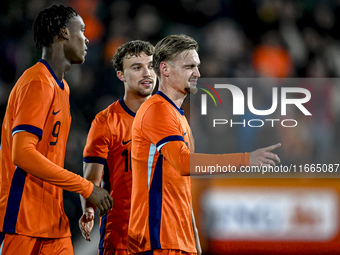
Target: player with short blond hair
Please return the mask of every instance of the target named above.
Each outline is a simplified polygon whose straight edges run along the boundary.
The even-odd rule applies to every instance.
[[[194,143],[190,127],[181,108],[183,101],[188,94],[197,91],[196,85],[200,74],[199,70],[200,62],[198,54],[198,43],[192,38],[185,35],[172,35],[166,37],[156,44],[154,56],[154,67],[159,79],[159,91],[142,105],[136,115],[132,130],[132,169],[133,179],[130,220],[128,234],[128,251],[132,254],[176,255],[185,254],[201,254],[201,248],[192,208],[191,198],[190,161],[199,165],[224,164],[226,163],[237,167],[249,165],[274,164],[279,161],[278,156],[270,151],[280,146],[279,144],[256,150],[250,153],[218,154],[220,155],[194,153]]]

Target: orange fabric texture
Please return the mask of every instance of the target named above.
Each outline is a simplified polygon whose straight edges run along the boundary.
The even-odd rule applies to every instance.
[[[155,249],[157,250],[153,250],[152,253],[154,255],[195,255],[198,253],[190,253],[179,250],[167,250]],[[146,253],[136,253],[133,255],[143,255]]]
[[[183,142],[175,141],[174,142],[168,143],[163,146],[161,151],[164,156],[177,171],[182,175],[204,175],[207,173],[199,172],[195,172],[195,166],[199,166],[201,167],[208,166],[206,167],[219,165],[222,166],[234,166],[238,169],[242,166],[249,166],[249,153],[242,153],[220,154],[210,154],[196,153],[192,153],[188,150]],[[178,151],[178,155],[174,154],[173,151]]]
[[[190,176],[182,176],[160,152],[167,148],[165,144],[175,141],[180,141],[190,152],[191,142],[191,131],[183,111],[175,106],[172,101],[163,94],[156,94],[142,104],[136,115],[132,131],[132,169],[133,179],[131,209],[128,237],[128,251],[131,253],[143,252],[156,249],[175,249],[190,252],[196,252],[191,216],[191,183]],[[176,157],[181,158],[177,151],[170,152]]]
[[[162,92],[158,92],[144,103],[143,103],[136,115],[132,131],[132,166],[133,182],[130,219],[128,237],[128,252],[133,253],[139,253],[157,249],[172,249],[190,253],[197,253],[195,243],[191,218],[191,192],[190,169],[194,164],[209,165],[224,165],[229,164],[237,167],[249,165],[249,153],[223,154],[216,155],[208,154],[194,154],[194,142],[189,125],[184,115],[184,111],[180,109]]]
[[[103,249],[98,252],[98,255],[128,255],[128,253],[126,249]]]
[[[105,216],[101,218],[101,239],[99,248],[118,249],[127,249],[127,231],[130,213],[132,181],[131,162],[131,129],[135,114],[128,108],[122,99],[120,99],[101,112],[97,114],[91,125],[83,155],[84,157],[84,162],[91,163],[100,163],[105,165],[103,178],[104,186],[108,191],[114,200],[113,207]]]
[[[3,245],[2,254],[11,255],[32,255],[47,254],[70,255],[74,254],[72,243],[70,237],[62,238],[51,239],[43,238],[37,238],[20,235],[12,234],[5,234]]]
[[[87,197],[92,193],[93,184],[77,175],[63,169],[66,146],[71,120],[69,104],[69,88],[65,80],[61,81],[57,80],[52,70],[46,62],[40,60],[36,65],[26,70],[13,88],[9,98],[2,129],[1,145],[0,190],[0,232],[9,233],[15,233],[34,237],[57,238],[70,236],[69,223],[63,207],[63,188],[72,191],[76,191]]]
[[[28,173],[44,181],[69,191],[74,192],[82,193],[86,197],[90,196],[92,189],[88,188],[91,183],[87,181],[79,175],[69,171],[53,163],[48,159],[41,154],[36,148],[38,143],[38,137],[32,133],[26,132],[19,132],[14,135],[13,140],[13,146],[12,155],[13,163],[18,167],[25,170]]]

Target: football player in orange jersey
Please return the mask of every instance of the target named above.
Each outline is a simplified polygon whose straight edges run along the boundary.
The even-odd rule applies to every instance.
[[[200,62],[198,54],[198,43],[192,38],[185,35],[172,35],[164,38],[155,46],[154,61],[154,69],[159,79],[159,91],[143,103],[136,115],[132,129],[132,153],[131,151],[133,181],[131,203],[131,209],[128,233],[128,250],[130,254],[178,255],[183,254],[201,254],[201,248],[191,203],[190,161],[199,165],[228,164],[238,167],[252,165],[273,165],[281,160],[272,151],[281,145],[277,144],[248,153],[218,154],[220,155],[194,153],[194,143],[189,125],[184,115],[184,111],[180,108],[187,94],[197,91],[196,85],[200,74],[199,70]]]
[[[6,255],[17,254],[74,254],[70,236],[69,222],[64,211],[63,202],[63,189],[79,193],[100,208],[101,213],[106,213],[112,206],[112,198],[106,190],[98,187],[86,179],[63,168],[65,155],[66,144],[71,122],[69,99],[69,88],[64,76],[73,64],[82,64],[85,60],[89,41],[84,35],[85,25],[81,17],[70,7],[53,5],[39,13],[34,21],[33,27],[36,46],[42,50],[42,58],[33,66],[25,71],[13,88],[10,94],[2,128],[1,146],[0,187],[0,230],[2,242],[1,253]]]
[[[123,82],[125,91],[124,96],[96,115],[91,126],[84,151],[84,176],[96,185],[103,184],[103,187],[109,191],[114,200],[113,209],[101,217],[100,226],[100,232],[99,255],[122,255],[127,254],[127,231],[130,212],[131,191],[132,185],[131,160],[131,130],[135,114],[142,103],[150,97],[156,82],[156,76],[152,66],[154,46],[147,42],[138,40],[127,42],[118,49],[113,58],[113,65],[116,71],[118,78]],[[90,203],[81,198],[83,207],[83,215],[79,221],[79,226],[83,235],[86,240],[90,241],[89,235],[93,227],[94,212],[97,209]]]

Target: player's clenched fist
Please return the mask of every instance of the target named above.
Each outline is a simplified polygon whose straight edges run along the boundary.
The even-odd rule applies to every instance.
[[[112,208],[113,202],[113,200],[109,193],[106,190],[94,185],[93,191],[88,199],[90,202],[97,206],[97,207],[100,211],[100,215],[102,215],[106,214],[108,210]]]
[[[263,148],[258,149],[250,153],[249,158],[249,165],[252,166],[268,166],[270,165],[275,166],[276,162],[279,163],[280,163],[280,158],[274,153],[270,151],[272,151],[280,147],[281,145],[281,143],[276,143],[278,144],[273,145]]]

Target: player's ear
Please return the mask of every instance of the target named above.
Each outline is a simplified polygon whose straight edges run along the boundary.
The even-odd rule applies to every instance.
[[[116,76],[117,74],[118,79],[122,81],[123,82],[127,81],[126,80],[123,72],[121,71],[117,71]]]
[[[165,62],[161,62],[160,67],[160,72],[163,76],[168,77],[169,75],[169,64]]]
[[[68,40],[69,38],[69,32],[67,28],[65,27],[63,27],[60,29],[59,38],[62,38]]]

